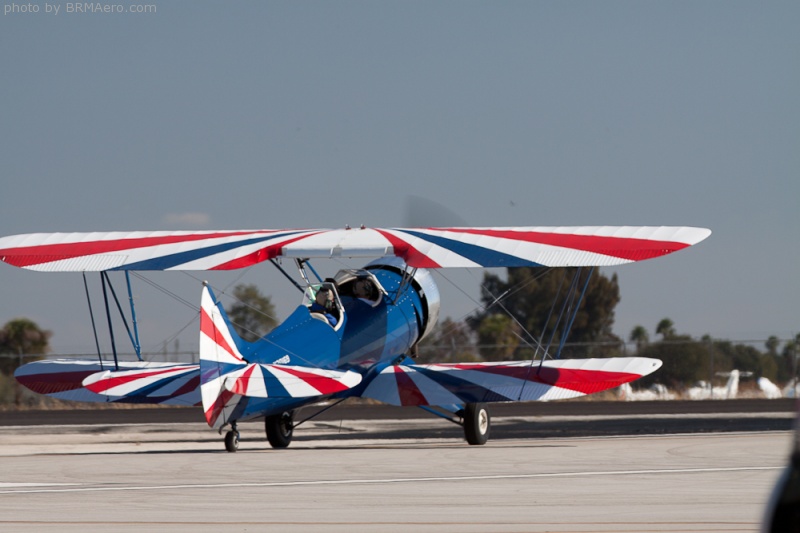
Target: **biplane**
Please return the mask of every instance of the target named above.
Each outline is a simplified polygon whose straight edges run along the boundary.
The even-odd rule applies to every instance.
[[[138,356],[136,361],[120,361],[111,332],[113,357],[98,350],[98,360],[40,360],[21,366],[14,374],[19,383],[35,392],[67,400],[202,406],[207,424],[223,433],[226,450],[234,453],[239,447],[238,422],[263,418],[266,436],[272,448],[287,448],[299,423],[294,417],[301,407],[314,405],[323,410],[348,398],[369,398],[392,405],[420,407],[461,425],[468,444],[483,445],[491,434],[488,405],[494,402],[545,401],[572,398],[614,388],[656,371],[662,364],[660,360],[637,357],[559,359],[547,350],[528,361],[419,364],[414,361],[418,345],[435,327],[440,309],[440,294],[431,271],[435,269],[489,267],[605,267],[655,258],[686,248],[708,238],[711,230],[689,227],[617,227],[365,228],[232,231],[177,231],[27,234],[0,238],[0,260],[14,266],[42,272],[83,272],[100,272],[107,316],[111,306],[106,287],[122,316],[122,309],[108,273],[124,271],[130,293],[129,271],[206,271],[239,269],[270,261],[302,291],[301,304],[274,330],[251,343],[239,337],[210,285],[203,283],[199,313],[199,364],[148,362],[141,358],[132,297],[133,328],[124,323]],[[370,259],[363,268],[341,269],[331,277],[319,277],[310,260],[328,258]],[[573,281],[572,304],[560,308],[576,314],[585,287]],[[295,280],[280,265],[293,259],[300,275]],[[565,333],[572,318],[564,317]]]

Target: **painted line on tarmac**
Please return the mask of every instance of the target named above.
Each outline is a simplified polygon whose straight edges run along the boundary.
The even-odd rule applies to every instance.
[[[22,488],[18,490],[0,490],[0,494],[64,493],[81,492],[147,491],[206,489],[313,486],[362,485],[405,483],[467,481],[510,480],[548,478],[645,475],[715,473],[782,470],[785,466],[754,466],[748,467],[674,469],[661,469],[548,473],[530,474],[510,474],[467,476],[400,478],[370,479],[316,480],[276,482],[163,485],[131,486],[88,486],[68,488]]]
[[[12,482],[0,482],[0,489],[24,488],[35,487],[63,487],[68,486],[72,487],[77,486],[81,486],[84,484],[78,483],[38,483],[22,482],[18,483]]]

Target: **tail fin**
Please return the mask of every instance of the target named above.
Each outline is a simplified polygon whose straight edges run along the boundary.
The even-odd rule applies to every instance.
[[[211,427],[216,429],[227,424],[236,408],[244,397],[229,390],[224,386],[224,377],[231,372],[243,369],[247,365],[237,345],[237,341],[241,342],[231,328],[225,312],[221,304],[215,303],[215,298],[210,288],[204,283],[201,301],[200,320],[200,339],[199,348],[202,404],[207,422]]]

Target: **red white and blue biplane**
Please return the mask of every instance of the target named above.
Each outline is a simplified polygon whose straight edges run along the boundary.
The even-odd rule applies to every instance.
[[[663,364],[659,360],[635,357],[564,360],[542,357],[538,361],[490,362],[455,364],[415,364],[416,345],[432,331],[439,315],[440,295],[430,269],[465,267],[597,267],[618,265],[662,256],[695,244],[711,235],[708,229],[688,227],[541,227],[361,229],[304,229],[237,231],[178,231],[26,234],[0,238],[0,260],[17,267],[44,272],[84,272],[100,272],[108,311],[107,283],[121,312],[107,272],[124,270],[130,291],[129,271],[166,270],[231,270],[269,261],[284,272],[277,259],[294,258],[302,278],[303,301],[283,323],[254,343],[240,339],[208,284],[203,284],[200,311],[199,364],[142,362],[136,329],[128,331],[140,361],[119,361],[115,347],[113,360],[98,354],[99,360],[41,360],[19,367],[15,379],[33,391],[66,400],[202,406],[208,425],[222,432],[226,427],[225,449],[236,452],[239,443],[238,422],[264,418],[267,440],[276,448],[289,446],[296,424],[294,413],[301,407],[327,400],[369,398],[399,406],[419,406],[462,425],[469,444],[485,444],[490,430],[488,402],[563,400],[610,389],[654,372]],[[373,260],[361,269],[345,269],[323,280],[308,262],[317,258],[369,258]],[[307,268],[318,278],[311,282]]]

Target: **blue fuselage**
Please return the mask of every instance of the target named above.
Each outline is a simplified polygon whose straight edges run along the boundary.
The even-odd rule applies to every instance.
[[[239,345],[240,349],[248,362],[271,364],[299,364],[320,368],[352,370],[366,376],[404,358],[421,337],[427,316],[427,311],[418,286],[403,277],[402,273],[395,270],[378,268],[371,271],[385,291],[374,301],[343,295],[340,300],[343,310],[339,325],[335,328],[326,321],[312,315],[307,306],[300,306],[275,330],[256,343]],[[309,399],[263,399],[249,398],[239,404],[234,419],[243,420],[294,409],[310,402],[318,402],[319,397]],[[359,394],[360,386],[336,395],[342,397]]]

